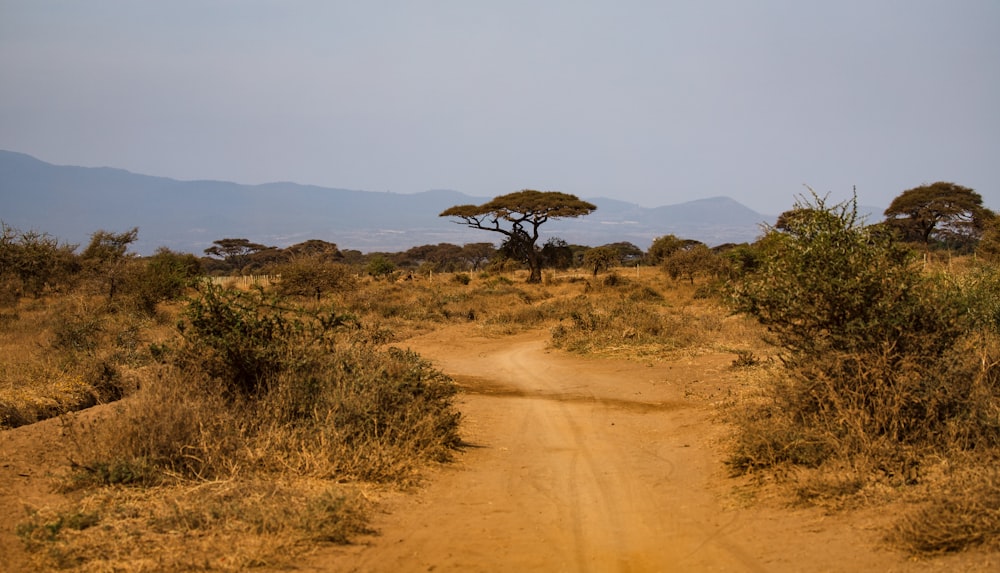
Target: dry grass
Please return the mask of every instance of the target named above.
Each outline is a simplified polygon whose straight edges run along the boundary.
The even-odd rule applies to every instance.
[[[37,333],[46,357],[84,375],[94,364],[113,368],[114,380],[129,380],[133,391],[104,416],[86,422],[67,416],[63,436],[72,444],[73,471],[63,482],[73,501],[56,510],[31,513],[19,526],[20,534],[43,568],[77,567],[83,570],[239,570],[259,566],[288,567],[296,555],[320,543],[342,543],[365,528],[364,507],[343,483],[387,483],[403,487],[417,482],[424,465],[448,460],[458,443],[458,415],[451,404],[454,384],[413,353],[380,346],[350,319],[321,308],[304,308],[257,293],[205,288],[190,304],[162,310],[187,325],[168,339],[149,335],[166,323],[89,306],[89,299],[65,299],[49,305],[59,313],[41,313],[20,334]],[[37,384],[27,392],[41,393]]]
[[[734,359],[763,360],[773,350],[761,341],[762,328],[746,318],[733,316],[717,299],[702,296],[704,286],[668,279],[659,269],[644,269],[640,272],[620,270],[614,273],[586,281],[582,293],[554,314],[559,322],[552,329],[553,346],[572,352],[620,358],[669,360],[681,355],[708,352],[733,352]]]
[[[450,324],[472,321],[483,326],[485,334],[506,335],[532,328],[552,318],[551,313],[543,306],[544,301],[563,296],[567,290],[579,291],[579,288],[526,284],[520,273],[505,274],[481,273],[475,276],[464,273],[438,273],[432,279],[422,278],[391,283],[368,280],[358,291],[336,295],[332,300],[356,315],[368,331],[367,335],[371,340],[383,343],[396,342]]]
[[[888,537],[889,541],[914,553],[925,554],[936,554],[962,550],[971,547],[979,546],[994,550],[1000,549],[1000,468],[996,459],[977,459],[949,465],[949,470],[922,493],[917,509],[904,516],[894,527]]]
[[[0,328],[0,428],[19,426],[92,404],[93,400],[91,389],[77,374],[68,371],[48,358],[46,348],[50,346],[51,336],[46,325],[51,323],[51,309],[40,300],[17,308],[4,309],[0,318],[3,328]]]
[[[31,513],[19,527],[44,568],[70,566],[88,570],[241,570],[257,566],[286,567],[313,543],[342,542],[364,529],[364,497],[337,482],[413,484],[426,464],[446,460],[457,443],[457,415],[448,404],[449,382],[414,357],[388,348],[395,342],[450,324],[473,321],[488,335],[503,336],[530,328],[549,327],[553,346],[577,353],[645,360],[667,360],[690,353],[731,352],[740,376],[724,406],[725,418],[739,425],[730,460],[732,467],[777,481],[786,499],[835,509],[918,495],[927,501],[895,527],[891,541],[914,552],[935,553],[976,545],[996,547],[999,504],[997,471],[983,460],[995,459],[995,444],[983,442],[981,429],[1000,428],[994,353],[977,340],[941,365],[937,405],[959,397],[974,406],[942,428],[941,444],[959,444],[950,470],[935,478],[927,453],[866,429],[884,422],[864,419],[867,396],[851,394],[850,379],[809,378],[844,401],[837,424],[854,432],[851,444],[822,424],[793,420],[801,379],[792,384],[758,323],[733,315],[702,286],[671,280],[659,269],[622,269],[598,277],[546,275],[542,285],[527,285],[519,274],[435,275],[434,280],[362,281],[358,288],[325,295],[323,302],[355,317],[360,327],[339,332],[334,352],[280,355],[297,366],[282,370],[261,400],[236,399],[214,372],[173,360],[181,343],[172,327],[183,307],[163,307],[153,319],[104,308],[98,299],[75,297],[23,302],[0,312],[0,414],[10,427],[117,397],[131,388],[141,389],[119,405],[113,418],[89,424],[67,421],[79,470],[67,483],[79,500],[56,510]],[[415,387],[443,392],[431,401],[413,400]],[[321,307],[308,297],[295,302],[311,312]],[[947,447],[936,447],[933,454],[949,460]],[[858,363],[865,368],[878,368],[874,358]],[[851,457],[859,448],[879,455]],[[912,407],[903,396],[896,407]]]
[[[128,312],[106,305],[102,297],[71,294],[24,300],[18,306],[4,310],[1,318],[4,327],[0,331],[0,428],[14,427],[120,398],[137,385],[144,369],[151,364],[150,345],[162,341],[171,335],[167,316],[153,317]]]
[[[817,355],[785,356],[786,362],[745,369],[745,384],[727,405],[726,415],[736,428],[728,460],[733,473],[776,484],[781,496],[793,502],[838,509],[891,502],[916,503],[921,508],[897,522],[889,541],[913,553],[930,554],[957,551],[977,545],[995,549],[1000,531],[1000,501],[996,465],[1000,442],[1000,346],[996,271],[969,265],[961,275],[939,277],[940,269],[927,270],[948,298],[941,300],[964,309],[963,322],[953,321],[945,341],[937,330],[903,332],[909,337],[898,344],[872,345],[848,352],[829,350]]]
[[[344,543],[357,534],[367,532],[366,517],[370,504],[357,488],[314,479],[286,478],[261,480],[246,479],[200,482],[142,488],[116,487],[99,489],[65,508],[32,510],[18,526],[18,534],[33,552],[38,569],[71,568],[82,571],[243,571],[254,567],[293,568],[298,558],[318,543]]]

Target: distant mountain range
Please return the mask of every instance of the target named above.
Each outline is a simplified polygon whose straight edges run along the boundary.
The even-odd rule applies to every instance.
[[[45,232],[67,242],[85,244],[94,230],[121,231],[139,227],[139,237],[132,250],[148,255],[161,246],[198,255],[215,240],[229,237],[242,238],[280,248],[314,238],[336,243],[342,249],[397,252],[419,245],[440,243],[499,242],[501,235],[473,230],[438,216],[444,209],[457,204],[480,204],[490,199],[448,190],[433,190],[412,194],[403,194],[318,187],[285,182],[250,185],[219,181],[186,181],[136,174],[121,169],[57,166],[20,153],[0,150],[0,221],[18,229]],[[714,245],[754,241],[760,234],[762,223],[774,223],[775,216],[759,214],[729,197],[718,197],[653,208],[607,198],[584,198],[599,207],[586,217],[550,221],[541,228],[545,238],[558,237],[570,243],[594,246],[626,240],[645,250],[655,237],[670,234]]]

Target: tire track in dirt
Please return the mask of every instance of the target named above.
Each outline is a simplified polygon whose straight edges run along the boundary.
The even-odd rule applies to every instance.
[[[623,571],[826,573],[869,571],[904,573],[996,572],[997,561],[992,554],[960,554],[916,562],[879,544],[878,538],[893,510],[882,506],[854,513],[831,514],[815,509],[733,504],[733,482],[724,477],[720,458],[722,427],[712,422],[709,401],[723,396],[734,381],[727,371],[732,355],[706,355],[651,365],[588,359],[547,350],[543,331],[502,338],[482,338],[473,325],[449,328],[409,341],[407,345],[433,361],[465,389],[456,399],[463,416],[462,436],[470,444],[453,463],[428,471],[426,485],[411,492],[382,493],[374,525],[380,532],[348,546],[321,546],[301,560],[299,571],[407,572],[412,571]],[[33,570],[13,529],[26,508],[58,504],[65,496],[54,491],[52,473],[64,472],[72,445],[55,419],[0,433],[0,571]],[[108,404],[79,414],[81,421],[112,414]]]
[[[724,566],[730,570],[763,571],[754,559],[726,539],[725,529],[733,523],[709,524],[697,510],[699,505],[682,506],[679,499],[663,500],[656,485],[679,488],[690,479],[677,456],[660,450],[653,443],[642,441],[644,425],[652,423],[669,428],[669,413],[684,407],[683,403],[668,403],[655,414],[641,402],[603,398],[599,394],[615,391],[621,393],[633,382],[621,373],[609,373],[594,368],[581,372],[578,364],[567,364],[546,353],[542,340],[513,345],[493,355],[490,363],[509,373],[506,382],[519,386],[522,391],[555,394],[573,392],[590,396],[594,400],[590,405],[576,400],[531,400],[520,435],[537,437],[537,443],[526,444],[528,451],[543,453],[542,461],[533,473],[536,489],[547,491],[556,504],[563,522],[571,525],[572,538],[565,541],[554,539],[553,546],[573,547],[574,571],[662,571],[688,562]],[[697,495],[688,491],[683,497],[692,502]],[[680,429],[666,430],[676,436]]]
[[[700,431],[706,414],[684,400],[681,388],[655,379],[663,373],[642,365],[582,360],[547,351],[543,335],[531,333],[503,340],[439,339],[433,334],[413,342],[412,348],[431,359],[465,388],[460,404],[465,420],[466,440],[473,444],[458,465],[435,474],[410,507],[396,510],[377,525],[384,534],[362,546],[341,551],[344,561],[326,560],[329,570],[382,571],[610,571],[633,572],[679,570],[765,571],[759,562],[726,538],[737,515],[723,512],[703,483],[714,463],[700,442],[711,437]]]

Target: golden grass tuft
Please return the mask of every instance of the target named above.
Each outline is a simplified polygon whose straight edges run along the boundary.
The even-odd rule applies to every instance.
[[[81,571],[192,571],[199,570],[242,571],[254,567],[289,568],[316,543],[343,543],[354,536],[371,531],[366,526],[370,503],[359,488],[316,479],[290,477],[275,479],[231,479],[140,488],[120,487],[96,489],[66,508],[32,510],[16,529],[41,569],[72,568]]]
[[[6,311],[5,328],[0,329],[0,428],[16,427],[120,398],[135,387],[144,370],[153,362],[149,352],[149,344],[163,340],[171,329],[162,322],[107,306],[101,297],[70,294],[66,295],[48,295],[44,298],[25,300],[13,311]]]
[[[1000,549],[1000,467],[997,459],[985,459],[961,464],[936,487],[936,491],[919,504],[919,508],[911,512],[898,521],[888,536],[889,541],[913,553],[920,554],[938,554],[963,550],[972,547],[982,547],[993,550]]]

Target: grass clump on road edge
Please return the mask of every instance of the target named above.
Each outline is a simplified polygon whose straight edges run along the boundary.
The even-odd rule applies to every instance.
[[[66,429],[79,446],[73,458],[77,470],[66,486],[85,491],[84,499],[61,514],[96,513],[98,526],[79,529],[50,526],[66,522],[59,516],[31,515],[21,534],[46,566],[69,564],[113,568],[142,559],[143,544],[127,544],[128,522],[137,523],[136,529],[192,535],[208,544],[200,554],[232,554],[227,538],[254,546],[244,557],[211,567],[236,570],[249,566],[286,564],[308,542],[342,542],[365,527],[359,516],[365,506],[357,489],[341,482],[409,484],[417,480],[419,467],[431,461],[446,461],[458,445],[458,413],[451,403],[455,390],[451,380],[412,352],[381,348],[360,338],[351,317],[326,310],[305,311],[282,298],[256,290],[246,292],[205,285],[187,306],[180,328],[183,336],[162,352],[162,364],[133,397],[115,406],[116,414],[90,423],[68,423]],[[184,543],[171,544],[167,534],[162,558],[182,569],[204,566],[184,556]],[[257,484],[283,483],[282,490],[259,496]],[[295,506],[317,509],[301,513]]]
[[[951,475],[947,476],[940,491],[919,505],[917,509],[909,513],[896,523],[889,535],[890,540],[914,553],[937,554],[961,550],[975,545],[994,550],[1000,549],[1000,472],[994,459],[965,464]]]

